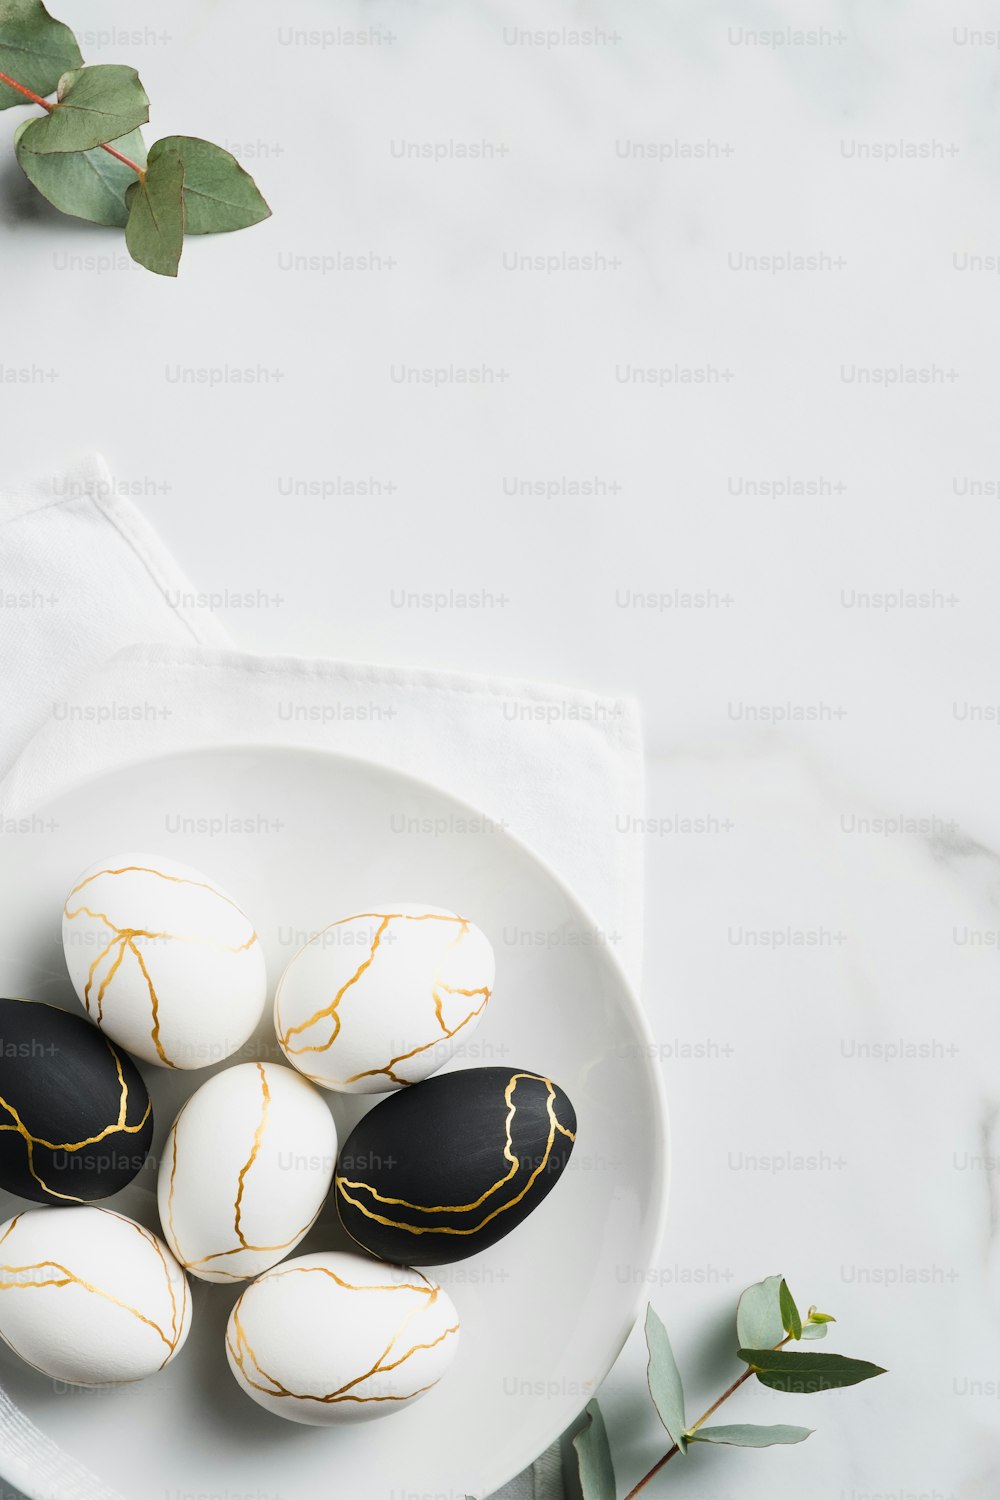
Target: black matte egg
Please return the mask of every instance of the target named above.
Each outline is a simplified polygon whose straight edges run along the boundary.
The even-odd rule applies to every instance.
[[[150,1148],[153,1126],[152,1110],[146,1087],[132,1060],[83,1017],[40,1002],[0,998],[0,1188],[36,1202],[67,1206],[103,1199],[123,1188],[140,1170]]]
[[[336,1177],[336,1201],[343,1226],[358,1244],[384,1260],[409,1265],[440,1264],[457,1261],[490,1247],[522,1222],[551,1191],[569,1158],[575,1138],[576,1116],[567,1095],[548,1078],[524,1070],[492,1067],[463,1070],[430,1078],[384,1100],[360,1121],[343,1147]]]

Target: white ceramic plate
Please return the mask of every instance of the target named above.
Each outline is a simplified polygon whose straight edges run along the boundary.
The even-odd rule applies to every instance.
[[[666,1175],[665,1111],[645,1021],[606,939],[553,874],[495,824],[430,787],[371,765],[315,752],[273,748],[208,752],[160,759],[87,784],[38,812],[28,833],[6,835],[0,886],[0,994],[37,998],[78,1010],[61,958],[60,915],[65,894],[81,869],[124,848],[159,852],[202,868],[242,902],[261,934],[272,991],[283,967],[307,936],[334,918],[391,899],[448,906],[475,920],[491,938],[497,954],[496,992],[483,1022],[449,1067],[505,1064],[543,1072],[564,1086],[578,1111],[578,1140],[566,1173],[536,1214],[490,1251],[439,1271],[463,1319],[463,1343],[448,1377],[419,1404],[376,1423],[325,1431],[284,1422],[251,1403],[229,1375],[222,1336],[237,1289],[193,1281],[194,1324],[185,1350],[166,1371],[142,1384],[103,1391],[56,1388],[0,1344],[0,1382],[43,1431],[130,1500],[157,1495],[267,1496],[274,1500],[399,1500],[405,1496],[485,1497],[531,1462],[580,1412],[612,1365],[634,1321],[662,1231]],[[134,1184],[108,1202],[157,1230],[154,1160],[177,1108],[214,1069],[181,1074],[142,1065],[157,1117],[152,1158]],[[331,1202],[297,1254],[346,1246]],[[342,1136],[378,1098],[328,1096]],[[245,1053],[280,1059],[268,1019]],[[3,1218],[24,1204],[0,1193]]]

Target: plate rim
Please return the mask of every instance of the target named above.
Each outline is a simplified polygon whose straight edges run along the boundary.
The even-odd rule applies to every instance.
[[[470,817],[481,820],[493,815],[430,779],[378,760],[320,746],[262,740],[230,742],[170,749],[157,755],[139,754],[101,772],[73,779],[48,798],[34,797],[26,811],[35,814],[55,801],[74,796],[84,788],[123,770],[201,756],[214,757],[229,754],[287,754],[374,771],[445,799]],[[656,1128],[654,1142],[654,1180],[658,1200],[649,1256],[656,1256],[665,1235],[672,1180],[672,1130],[665,1081],[655,1061],[656,1038],[640,996],[616,953],[604,945],[599,950],[614,976],[638,1031],[646,1044],[645,1071],[650,1081]],[[579,1418],[606,1380],[638,1322],[646,1296],[648,1275],[636,1279],[636,1293],[628,1307],[625,1325],[613,1343],[591,1395],[568,1424],[560,1420],[543,1441],[541,1448],[526,1454],[515,1447],[516,1466],[490,1482],[491,1488],[468,1500],[483,1500],[518,1476],[549,1449]],[[526,840],[503,825],[498,834],[534,863],[592,928],[598,926],[588,906],[553,867]],[[43,1496],[34,1486],[24,1491],[29,1500],[51,1500],[50,1490]],[[84,1462],[57,1444],[60,1452],[79,1467]],[[641,1267],[646,1274],[653,1268],[651,1258]],[[112,1483],[103,1476],[94,1475],[104,1485]],[[49,1443],[57,1441],[38,1428]]]

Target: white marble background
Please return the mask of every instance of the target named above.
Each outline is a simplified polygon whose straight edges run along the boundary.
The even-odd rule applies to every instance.
[[[64,222],[35,198],[6,154],[1,167],[4,468],[37,473],[75,448],[98,446],[238,639],[251,648],[508,672],[639,696],[649,738],[651,827],[620,834],[644,842],[650,871],[645,999],[661,1040],[675,1132],[671,1224],[650,1295],[668,1323],[698,1411],[734,1373],[728,1322],[740,1287],[773,1271],[841,1320],[828,1346],[889,1365],[892,1375],[862,1389],[809,1399],[742,1392],[730,1418],[805,1421],[819,1430],[802,1448],[758,1454],[714,1450],[671,1465],[656,1491],[683,1500],[974,1500],[996,1494],[1000,1449],[998,1286],[1000,883],[997,365],[1000,247],[1000,10],[976,3],[574,4],[175,0],[175,5],[61,0],[54,12],[88,32],[87,59],[137,64],[154,103],[153,136],[177,131],[215,138],[246,158],[276,212],[265,227],[189,244],[176,285],[131,268],[117,233]],[[604,1394],[622,1494],[663,1450],[642,1390],[642,1349],[635,1339]],[[400,607],[401,593],[482,590],[480,609]],[[487,385],[398,382],[400,368],[493,371]],[[485,146],[474,159],[406,159],[407,147],[456,148]],[[813,257],[805,269],[751,269],[753,257]],[[555,270],[509,269],[532,256],[554,257]]]

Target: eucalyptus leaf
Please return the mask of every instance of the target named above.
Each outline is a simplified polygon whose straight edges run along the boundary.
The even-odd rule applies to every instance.
[[[827,1331],[827,1327],[825,1323],[805,1323],[802,1328],[801,1338],[803,1341],[810,1340],[818,1340],[826,1337]]]
[[[779,1300],[780,1310],[784,1331],[797,1341],[802,1338],[802,1320],[791,1294],[786,1281],[782,1279],[779,1290]]]
[[[161,153],[179,157],[184,167],[185,229],[190,235],[233,231],[253,225],[269,217],[271,211],[252,178],[231,153],[216,145],[196,137],[172,136],[156,142],[150,150],[150,161],[155,162]]]
[[[52,18],[40,0],[0,0],[0,69],[37,94],[47,96],[54,91],[60,78],[67,70],[79,67],[83,61],[75,36],[68,26]],[[25,104],[24,95],[0,82],[0,109]]]
[[[733,1445],[752,1448],[763,1448],[780,1444],[796,1444],[812,1435],[812,1429],[782,1424],[774,1425],[735,1424],[703,1428],[689,1434],[689,1442],[706,1442]]]
[[[613,1464],[604,1421],[598,1402],[594,1400],[587,1405],[583,1426],[573,1439],[573,1446],[576,1456],[581,1491],[584,1500],[616,1500],[616,1484]]]
[[[36,154],[21,149],[21,139],[31,122],[27,121],[18,127],[14,139],[16,157],[24,173],[42,195],[63,213],[100,224],[124,227],[129,219],[124,199],[127,189],[136,182],[136,174],[101,148],[82,153]],[[110,144],[141,166],[146,164],[146,151],[141,132],[137,130]]]
[[[651,1305],[647,1310],[645,1329],[649,1358],[647,1375],[650,1392],[660,1418],[672,1441],[683,1454],[686,1448],[685,1430],[686,1426],[683,1386],[665,1327]]]
[[[183,185],[185,172],[179,158],[161,154],[156,161],[150,161],[143,180],[134,182],[126,191],[126,204],[129,214],[126,229],[126,245],[133,259],[155,273],[168,276],[176,276],[183,245],[184,229]]]
[[[779,1351],[768,1349],[751,1349],[741,1348],[738,1352],[740,1358],[750,1365],[760,1382],[770,1388],[791,1393],[808,1394],[850,1386],[886,1373],[884,1369],[868,1362],[851,1359],[837,1354]]]
[[[752,1348],[772,1347],[781,1342],[785,1332],[781,1314],[780,1289],[783,1277],[773,1276],[748,1288],[740,1297],[737,1312],[737,1335],[741,1347]]]
[[[149,121],[149,100],[135,70],[123,65],[98,65],[68,72],[60,80],[57,106],[49,113],[32,121],[22,137],[22,149],[40,154],[85,151],[118,138]]]

